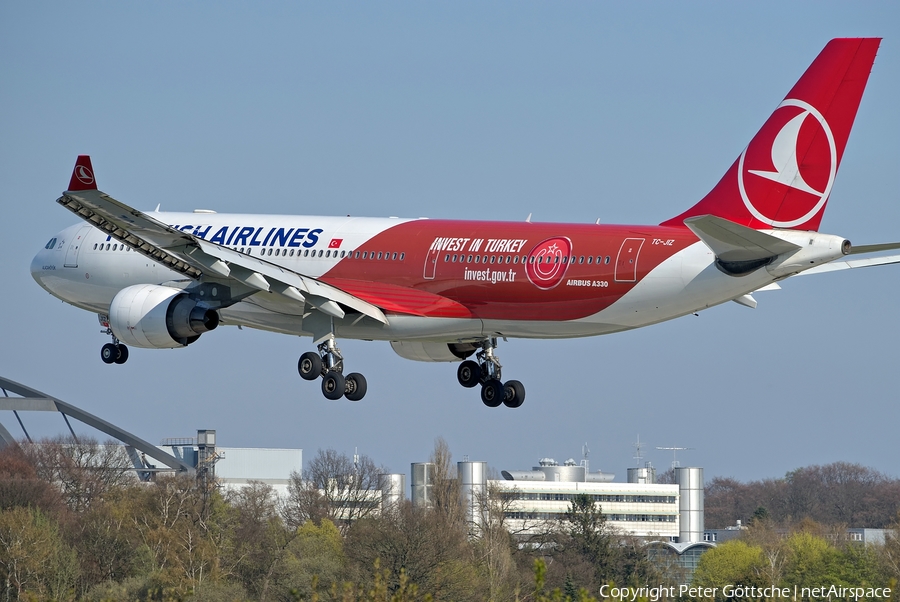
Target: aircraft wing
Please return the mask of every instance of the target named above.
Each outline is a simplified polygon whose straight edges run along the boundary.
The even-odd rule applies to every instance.
[[[387,319],[381,308],[341,289],[258,258],[247,255],[172,228],[149,215],[118,201],[96,189],[65,191],[57,202],[91,224],[157,262],[192,279],[204,277],[219,281],[236,281],[252,289],[278,294],[298,303],[306,303],[332,317],[343,318],[345,314],[342,305],[387,325]]]

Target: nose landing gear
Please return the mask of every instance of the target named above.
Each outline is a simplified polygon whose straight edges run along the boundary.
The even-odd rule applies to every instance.
[[[101,348],[101,360],[106,364],[124,364],[127,360],[129,356],[128,348],[117,339],[113,333],[109,325],[108,318],[103,315],[98,315],[101,325],[106,328],[101,332],[112,337],[112,343],[104,344]]]
[[[484,404],[489,407],[497,407],[502,404],[510,408],[516,408],[521,406],[525,398],[525,389],[523,384],[516,379],[502,383],[502,367],[494,352],[497,342],[496,337],[482,341],[482,350],[476,353],[477,361],[467,360],[461,363],[457,372],[458,383],[467,388],[472,388],[481,383],[481,398]]]
[[[321,389],[323,394],[327,399],[336,400],[345,397],[351,401],[361,401],[367,392],[367,383],[365,377],[359,373],[353,373],[343,376],[343,357],[332,336],[318,346],[318,352],[307,352],[301,355],[298,362],[298,372],[303,379],[311,381],[322,377]]]

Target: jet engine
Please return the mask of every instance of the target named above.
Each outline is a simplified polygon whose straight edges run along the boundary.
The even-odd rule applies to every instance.
[[[115,337],[125,344],[142,348],[175,348],[185,346],[197,340],[201,334],[215,329],[219,323],[218,313],[193,299],[181,289],[160,285],[142,284],[123,288],[114,298],[109,309],[109,324]]]
[[[472,355],[480,346],[469,343],[449,343],[410,341],[392,341],[391,346],[398,355],[406,359],[427,362],[458,362]]]

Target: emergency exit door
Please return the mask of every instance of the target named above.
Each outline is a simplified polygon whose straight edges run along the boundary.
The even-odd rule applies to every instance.
[[[78,267],[78,257],[79,251],[84,241],[91,226],[85,226],[80,229],[77,232],[70,243],[66,253],[64,267],[70,268],[74,268]]]
[[[621,246],[616,260],[614,278],[618,282],[635,282],[637,279],[637,273],[638,259],[642,246],[645,242],[645,238],[626,238],[623,242]]]

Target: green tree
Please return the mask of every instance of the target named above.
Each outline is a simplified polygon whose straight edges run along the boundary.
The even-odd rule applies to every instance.
[[[324,519],[318,524],[312,521],[308,521],[298,529],[287,547],[283,564],[276,578],[278,591],[282,593],[294,590],[304,599],[311,599],[319,586],[327,590],[347,579],[343,539],[337,527],[329,519]]]
[[[64,599],[69,597],[68,593],[74,587],[77,576],[77,559],[73,550],[63,541],[57,524],[37,509],[18,507],[0,512],[0,582],[7,591],[3,592],[5,598],[22,599],[27,596],[39,599]]]
[[[723,600],[721,593],[723,586],[728,585],[762,586],[765,582],[759,577],[765,569],[765,562],[762,547],[750,545],[740,540],[731,540],[705,552],[701,557],[692,580],[693,585],[703,587],[719,587],[717,600]]]
[[[799,531],[790,535],[785,541],[785,547],[787,552],[783,584],[787,586],[814,587],[824,583],[831,584],[838,584],[842,583],[839,567],[839,552],[823,538],[806,531]]]
[[[659,580],[659,576],[647,556],[646,550],[635,538],[616,532],[608,523],[599,506],[589,494],[575,494],[572,499],[569,508],[559,522],[556,533],[548,547],[553,561],[548,568],[547,579],[550,585],[571,592],[583,589],[594,591],[604,584],[637,585]]]

